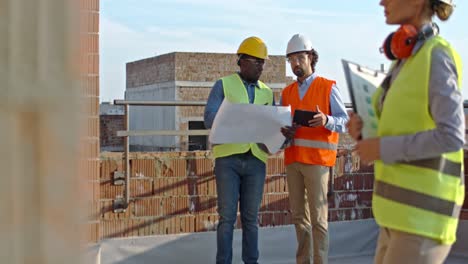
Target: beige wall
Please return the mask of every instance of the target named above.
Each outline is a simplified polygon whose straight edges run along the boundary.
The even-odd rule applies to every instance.
[[[212,83],[222,77],[233,73],[240,70],[236,63],[238,55],[230,53],[209,53],[187,52],[174,52],[127,63],[126,67],[127,89],[159,83],[178,81],[205,82]],[[286,83],[286,66],[284,57],[272,55],[265,65],[261,80],[266,83]]]
[[[173,81],[175,77],[175,53],[171,53],[162,55],[137,61],[126,63],[126,89],[137,87],[149,85],[151,84],[164,82]]]
[[[237,64],[237,55],[230,53],[195,53],[177,52],[175,57],[176,63],[175,76],[176,80],[187,81],[213,82],[222,77],[233,73],[239,70],[239,66]],[[284,83],[286,71],[285,68],[285,60],[283,56],[277,56],[271,55],[265,65],[263,73],[260,79],[264,82],[269,83]]]

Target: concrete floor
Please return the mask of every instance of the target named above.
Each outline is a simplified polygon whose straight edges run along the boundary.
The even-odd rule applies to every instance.
[[[99,250],[100,257],[95,258],[103,264],[125,264],[140,263],[173,264],[214,263],[216,251],[216,232],[199,233],[143,237],[105,240],[94,247],[95,256]],[[336,222],[330,223],[330,241],[329,264],[363,264],[372,263],[375,246],[378,233],[378,228],[373,220],[359,220],[361,221]],[[295,250],[296,244],[294,226],[283,226],[281,227],[261,228],[259,232],[260,258],[259,263],[276,264],[295,264]],[[459,239],[452,249],[452,254],[445,264],[468,264],[468,221],[464,221],[460,225]],[[233,264],[241,263],[241,230],[236,230],[234,235],[233,258]],[[89,259],[86,263],[95,263]]]

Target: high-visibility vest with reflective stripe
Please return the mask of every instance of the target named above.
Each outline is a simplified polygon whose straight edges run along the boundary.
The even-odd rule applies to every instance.
[[[294,139],[291,145],[285,149],[284,157],[286,165],[296,162],[307,164],[329,166],[333,166],[336,161],[336,156],[339,136],[337,132],[333,132],[322,126],[313,128],[307,127],[301,127],[297,129]],[[300,99],[299,92],[298,83],[294,82],[285,88],[282,93],[282,102],[283,106],[291,105],[291,113],[293,116],[296,109],[315,111],[317,106],[325,115],[330,115],[330,95],[332,87],[336,82],[322,77],[316,77],[312,82],[302,100]]]
[[[444,154],[438,157],[414,161],[385,164],[381,161],[375,161],[375,179],[373,199],[373,212],[378,225],[430,238],[439,241],[443,244],[451,244],[455,242],[459,214],[464,198],[463,151],[461,150]],[[427,41],[418,52],[407,60],[386,94],[382,111],[379,115],[378,134],[381,137],[413,134],[434,129],[436,125],[429,110],[429,85],[431,66],[431,57],[433,48],[441,48],[447,52],[454,61],[459,75],[458,85],[460,89],[462,71],[460,58],[447,42],[439,37],[433,37]],[[377,113],[377,105],[383,92],[381,86],[374,96],[373,103]]]
[[[234,74],[222,78],[223,88],[225,99],[232,103],[242,103],[249,104],[249,98],[244,84],[238,74]],[[235,144],[221,144],[213,147],[213,154],[215,158],[230,156],[230,155],[244,153],[251,149],[253,155],[264,162],[267,162],[268,154],[261,150],[256,143],[237,143]],[[273,101],[273,92],[267,85],[258,80],[259,88],[255,88],[255,93],[254,104],[265,105],[272,105]]]

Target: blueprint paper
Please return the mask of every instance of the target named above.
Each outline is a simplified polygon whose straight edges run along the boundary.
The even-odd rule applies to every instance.
[[[262,143],[266,145],[270,153],[275,153],[279,151],[285,139],[280,130],[284,126],[291,126],[291,110],[290,106],[274,106],[250,104],[237,104],[231,103],[227,100],[224,100],[219,109],[214,120],[209,137],[209,141],[213,144],[236,143]]]

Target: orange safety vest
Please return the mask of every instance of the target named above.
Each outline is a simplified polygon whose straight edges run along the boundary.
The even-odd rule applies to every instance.
[[[297,129],[294,139],[291,145],[285,149],[285,165],[297,162],[307,164],[329,166],[335,166],[339,135],[337,132],[333,132],[322,126],[313,128],[307,127],[301,127]],[[317,105],[324,114],[331,115],[330,110],[330,95],[332,87],[336,82],[322,77],[316,77],[311,84],[303,99],[301,101],[299,94],[298,82],[295,82],[286,87],[282,92],[282,105],[285,106],[291,105],[291,113],[293,116],[295,109],[315,111]]]

